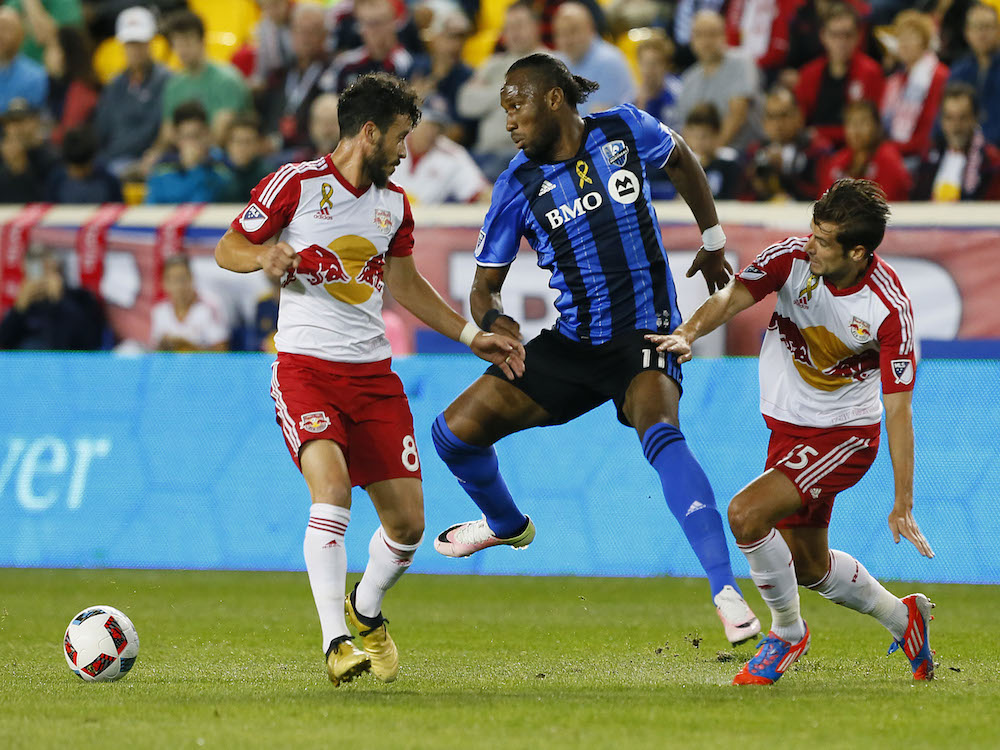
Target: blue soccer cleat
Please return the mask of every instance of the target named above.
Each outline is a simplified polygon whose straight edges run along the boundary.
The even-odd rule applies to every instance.
[[[758,651],[754,656],[733,679],[733,685],[770,685],[775,683],[790,666],[808,651],[811,637],[808,626],[803,619],[805,630],[803,638],[795,644],[780,638],[771,631],[758,645]]]
[[[914,680],[930,680],[934,678],[933,652],[930,648],[928,634],[929,621],[933,619],[929,613],[935,606],[925,595],[918,593],[903,597],[902,602],[907,606],[909,615],[906,629],[902,640],[893,642],[889,648],[889,655],[901,648],[910,661]]]

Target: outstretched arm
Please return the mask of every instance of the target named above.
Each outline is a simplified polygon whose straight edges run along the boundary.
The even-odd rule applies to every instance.
[[[665,172],[691,210],[702,233],[711,230],[722,238],[720,246],[700,249],[686,275],[689,279],[700,270],[705,278],[710,294],[724,287],[728,282],[733,271],[724,256],[724,235],[721,230],[714,200],[704,171],[697,157],[683,139],[675,133],[674,137],[675,145],[664,166]]]
[[[670,335],[650,334],[644,338],[658,343],[657,350],[673,352],[678,355],[678,362],[683,363],[691,359],[691,346],[694,341],[711,332],[731,319],[740,312],[752,306],[756,301],[745,285],[737,279],[708,298],[692,315],[689,319],[679,326]]]
[[[454,340],[463,340],[463,334],[468,323],[463,317],[453,310],[419,272],[411,256],[388,256],[385,273],[386,284],[396,301],[430,327]],[[480,331],[467,343],[476,355],[497,365],[510,380],[524,373],[524,350],[519,341],[506,336]]]
[[[935,557],[932,549],[920,530],[913,516],[914,434],[912,424],[912,391],[884,394],[886,413],[886,428],[895,482],[895,504],[888,517],[888,524],[897,545],[902,537],[911,542],[923,556],[930,558]]]

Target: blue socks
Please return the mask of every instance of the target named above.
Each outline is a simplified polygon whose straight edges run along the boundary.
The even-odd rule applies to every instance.
[[[717,509],[712,488],[702,468],[688,447],[681,431],[673,425],[659,422],[648,429],[642,439],[643,452],[647,460],[659,475],[668,507],[676,518],[708,577],[713,598],[724,586],[729,585],[739,590],[732,573],[721,516]]]
[[[447,426],[444,415],[440,414],[432,425],[432,436],[434,445],[439,455],[459,481],[462,487],[484,514],[491,530],[500,538],[514,537],[526,528],[527,519],[517,508],[499,471],[496,453],[492,446],[484,448],[469,445],[457,438]]]

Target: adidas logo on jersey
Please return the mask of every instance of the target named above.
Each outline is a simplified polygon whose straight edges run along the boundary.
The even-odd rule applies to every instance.
[[[555,188],[554,184],[546,180],[543,182],[537,195],[540,197],[550,192]]]

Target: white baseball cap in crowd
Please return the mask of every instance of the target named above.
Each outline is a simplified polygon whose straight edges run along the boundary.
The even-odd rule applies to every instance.
[[[131,42],[150,42],[156,34],[156,21],[152,12],[145,7],[135,6],[124,10],[117,16],[115,36],[122,43]]]

